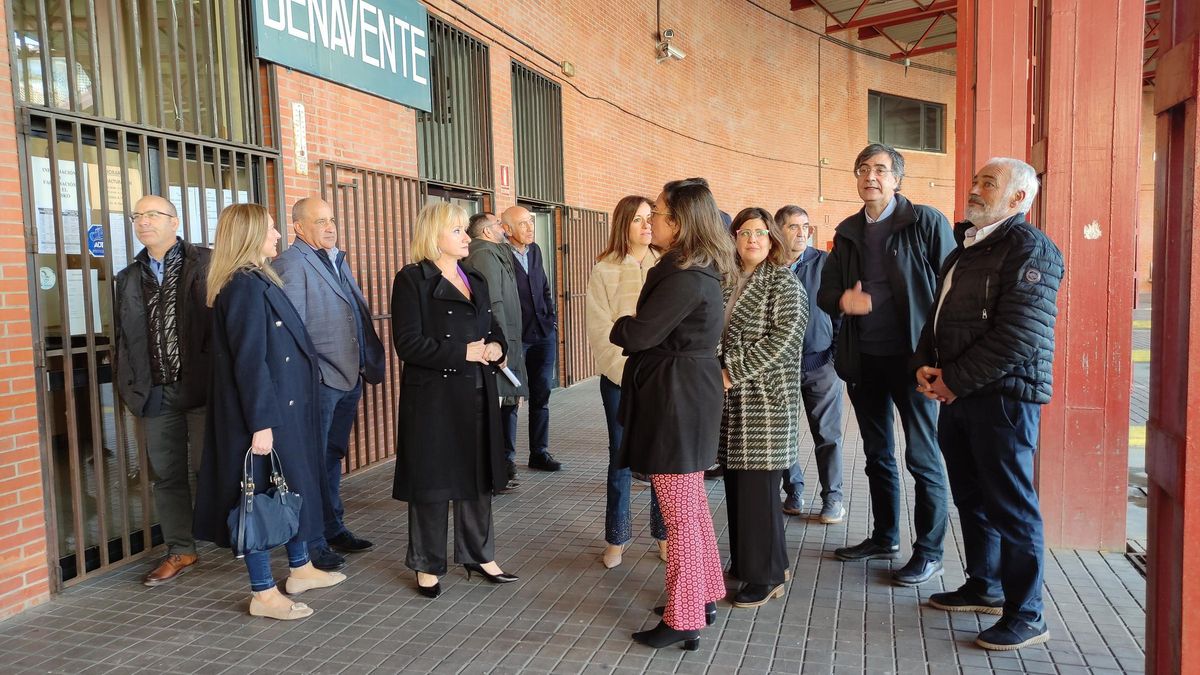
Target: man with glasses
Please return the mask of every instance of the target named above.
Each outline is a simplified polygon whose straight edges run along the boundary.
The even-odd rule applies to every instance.
[[[865,206],[837,226],[832,250],[822,274],[817,305],[832,317],[843,319],[835,359],[836,372],[846,381],[862,438],[874,520],[872,536],[858,544],[837,549],[834,554],[843,561],[899,558],[900,485],[895,453],[893,406],[898,410],[905,435],[905,462],[915,481],[914,524],[917,536],[910,561],[891,575],[897,585],[916,586],[942,574],[943,541],[948,519],[947,481],[936,437],[937,405],[916,391],[908,364],[934,301],[934,289],[942,262],[955,245],[947,217],[931,207],[913,204],[899,192],[904,172],[904,158],[892,147],[873,143],[860,152],[854,164],[858,193]]]
[[[170,583],[197,563],[196,545],[192,535],[193,508],[190,477],[197,467],[203,444],[209,365],[207,344],[210,326],[210,311],[206,303],[206,281],[211,251],[184,241],[177,235],[180,224],[175,206],[161,196],[147,195],[137,201],[130,217],[135,236],[144,247],[130,264],[116,275],[114,295],[115,380],[120,397],[130,412],[144,422],[147,458],[152,473],[156,511],[168,554],[142,581],[147,587]]]
[[[355,536],[344,524],[344,507],[340,497],[342,467],[364,382],[375,384],[383,380],[386,365],[383,347],[374,327],[368,303],[352,274],[344,252],[337,248],[338,230],[332,207],[321,198],[304,198],[295,203],[292,210],[294,242],[274,260],[273,265],[283,279],[285,292],[297,310],[312,340],[320,359],[320,435],[326,439],[325,464],[329,496],[324,505],[325,535],[309,542],[309,555],[315,567],[328,571],[342,568],[346,561],[329,547],[348,554],[369,550],[373,543]]]
[[[787,205],[777,211],[774,218],[790,247],[790,268],[806,289],[809,305],[809,319],[804,336],[801,358],[801,395],[808,424],[814,443],[814,451],[821,488],[822,507],[818,518],[823,525],[841,523],[846,513],[843,505],[841,452],[843,409],[843,386],[834,369],[835,343],[841,320],[833,319],[816,305],[816,298],[828,253],[807,244],[812,231],[807,212],[799,206]],[[788,515],[798,515],[803,511],[804,475],[798,461],[784,475],[783,487],[786,495],[782,510]]]
[[[513,206],[501,213],[501,222],[508,239],[511,254],[515,261],[514,269],[522,315],[522,342],[529,389],[529,465],[531,469],[554,472],[563,467],[549,452],[549,415],[548,404],[555,371],[557,347],[557,316],[549,281],[546,274],[541,250],[534,241],[534,217],[525,207]],[[517,410],[513,406],[508,415],[503,416],[507,460],[515,461]]]
[[[508,346],[507,353],[514,355],[521,354],[522,314],[514,267],[516,263],[504,240],[504,233],[499,220],[493,213],[485,212],[470,216],[468,234],[471,240],[466,261],[484,276],[488,285],[492,311],[500,326]],[[529,396],[524,358],[512,358],[506,363],[519,382],[516,386],[502,372],[496,375],[498,391],[501,397],[501,420],[507,420],[515,416],[520,398]],[[504,491],[508,492],[518,487],[515,455],[507,458],[508,482]],[[512,435],[515,442],[515,425]]]

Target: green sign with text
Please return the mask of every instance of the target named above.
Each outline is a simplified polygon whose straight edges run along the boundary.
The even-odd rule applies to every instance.
[[[258,57],[424,111],[432,111],[429,81],[428,13],[417,0],[253,0],[255,22],[256,52]]]

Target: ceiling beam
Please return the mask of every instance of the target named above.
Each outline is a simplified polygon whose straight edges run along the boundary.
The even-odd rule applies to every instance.
[[[849,21],[840,24],[827,27],[825,33],[830,34],[845,30],[858,29],[870,27],[877,28],[886,28],[922,20],[935,18],[943,13],[957,10],[957,0],[938,0],[923,8],[918,7]]]
[[[903,51],[895,52],[890,55],[891,60],[898,60],[946,51],[956,48],[957,41],[951,41],[946,43],[938,45],[918,48],[907,52]]]

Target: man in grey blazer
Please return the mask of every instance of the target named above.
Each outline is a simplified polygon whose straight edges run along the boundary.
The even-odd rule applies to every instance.
[[[314,566],[324,570],[338,569],[344,565],[344,558],[331,550],[331,546],[345,553],[369,550],[373,544],[352,534],[343,523],[344,508],[339,494],[342,467],[364,380],[368,383],[382,382],[385,369],[385,355],[382,344],[374,328],[368,304],[345,259],[345,253],[337,248],[337,225],[332,207],[320,198],[304,198],[296,202],[291,213],[295,238],[291,246],[274,259],[273,265],[283,278],[285,291],[304,323],[320,356],[321,389],[320,396],[321,428],[326,439],[326,471],[329,487],[329,501],[324,505],[325,519],[324,536],[309,542],[309,553]]]

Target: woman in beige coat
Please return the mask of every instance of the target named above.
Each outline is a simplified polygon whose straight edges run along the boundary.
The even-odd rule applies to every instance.
[[[610,343],[609,334],[617,318],[633,314],[648,271],[658,261],[659,253],[651,244],[650,216],[652,203],[647,197],[628,196],[619,201],[614,211],[608,245],[598,257],[590,277],[586,299],[586,329],[597,369],[601,374],[600,389],[608,431],[610,463],[608,467],[605,536],[607,546],[601,560],[608,569],[618,566],[622,560],[622,553],[632,539],[632,529],[630,504],[631,472],[629,468],[615,468],[612,461],[621,444],[623,430],[618,417],[620,403],[622,373],[626,360],[621,348]],[[666,531],[655,493],[651,487],[651,534],[658,542],[660,559],[666,560]]]

